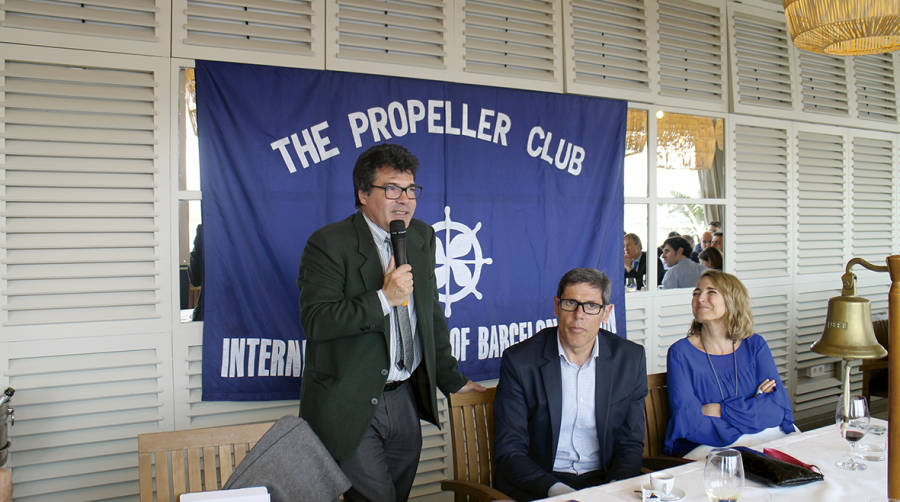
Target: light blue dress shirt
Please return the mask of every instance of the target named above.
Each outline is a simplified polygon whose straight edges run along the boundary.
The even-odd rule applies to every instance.
[[[596,362],[598,355],[598,344],[594,342],[591,356],[585,364],[581,366],[571,362],[566,356],[561,343],[557,337],[558,350],[560,358],[562,409],[558,444],[552,469],[557,472],[566,472],[578,475],[599,469],[599,443],[596,430],[595,399]]]

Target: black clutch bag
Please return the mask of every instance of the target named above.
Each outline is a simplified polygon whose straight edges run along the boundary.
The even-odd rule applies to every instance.
[[[755,481],[772,486],[782,487],[795,486],[817,481],[823,480],[823,474],[803,467],[779,460],[747,447],[735,447],[740,451],[746,476]]]

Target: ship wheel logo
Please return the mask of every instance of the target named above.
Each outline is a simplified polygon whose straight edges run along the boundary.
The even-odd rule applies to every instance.
[[[492,264],[492,258],[482,256],[482,250],[476,234],[481,229],[481,222],[477,222],[473,229],[450,219],[450,206],[444,206],[444,219],[432,225],[437,235],[436,250],[436,266],[435,270],[439,299],[445,305],[444,314],[447,318],[451,317],[451,307],[453,303],[461,300],[470,294],[481,300],[483,295],[476,289],[483,265]],[[460,289],[451,292],[451,275],[453,284]]]

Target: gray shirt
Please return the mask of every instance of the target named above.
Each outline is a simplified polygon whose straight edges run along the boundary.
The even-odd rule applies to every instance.
[[[664,276],[661,284],[664,289],[685,288],[691,288],[695,287],[702,273],[706,270],[705,266],[693,261],[689,257],[684,257],[676,264],[668,269]]]

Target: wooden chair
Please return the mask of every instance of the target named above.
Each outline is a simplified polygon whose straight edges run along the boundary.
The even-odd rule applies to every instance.
[[[667,386],[667,374],[663,372],[648,375],[648,394],[645,399],[644,406],[645,427],[643,461],[643,472],[650,472],[692,462],[691,460],[664,455],[664,445],[669,415],[669,410]]]
[[[888,398],[888,360],[889,356],[882,359],[874,360],[864,360],[858,369],[863,374],[863,388],[862,392],[871,405],[871,395],[884,398]],[[888,319],[873,321],[873,329],[879,343],[887,349],[889,342],[889,323]]]
[[[473,392],[450,395],[450,418],[454,473],[455,479],[442,481],[441,486],[442,490],[455,492],[455,501],[460,502],[470,500],[487,502],[495,500],[506,500],[511,498],[492,487],[494,479],[493,466],[493,442],[494,438],[493,419],[493,403],[497,388],[490,388],[484,392]]]
[[[234,469],[245,457],[247,453],[270,427],[274,422],[141,434],[138,437],[140,502],[177,502],[182,493],[215,490],[219,490],[231,475]]]

